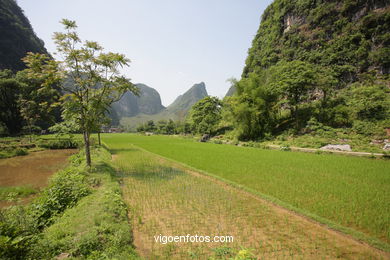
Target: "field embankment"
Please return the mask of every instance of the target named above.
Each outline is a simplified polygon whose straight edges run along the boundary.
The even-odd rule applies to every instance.
[[[94,148],[93,153],[93,167],[89,171],[85,165],[84,156],[82,152],[71,157],[69,166],[53,175],[47,187],[30,204],[23,206],[12,206],[0,212],[0,259],[51,259],[55,258],[90,259],[137,259],[132,244],[132,233],[129,225],[126,206],[121,197],[119,185],[115,177],[115,173],[110,165],[111,156],[104,148]]]
[[[322,222],[382,248],[389,248],[388,244],[390,240],[390,165],[389,161],[323,154],[315,154],[257,149],[207,143],[199,143],[187,139],[162,136],[144,136],[128,134],[105,135],[106,142],[115,145],[122,144],[126,146],[132,143],[149,151],[185,164],[208,173],[218,178],[232,182],[264,198]]]
[[[267,259],[274,258],[292,258],[313,259],[332,258],[353,259],[357,258],[374,259],[387,258],[387,254],[379,251],[295,214],[287,210],[276,207],[272,204],[254,195],[198,173],[169,160],[143,150],[131,144],[137,139],[137,144],[146,141],[134,135],[107,135],[104,139],[114,154],[114,164],[120,173],[124,199],[131,208],[132,223],[134,230],[134,243],[139,253],[147,259],[184,259],[188,258],[205,259],[210,256],[220,259],[227,257],[233,257],[244,248],[246,253]],[[155,242],[155,236],[180,236],[186,234],[204,236],[234,236],[234,243],[171,243],[164,244]],[[153,137],[149,140],[157,144],[161,139]],[[168,142],[164,146],[169,150]]]

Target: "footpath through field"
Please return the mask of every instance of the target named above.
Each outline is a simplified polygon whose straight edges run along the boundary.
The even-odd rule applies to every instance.
[[[389,258],[388,254],[356,241],[346,236],[315,223],[288,211],[275,206],[250,194],[173,163],[119,139],[106,137],[105,141],[114,155],[114,164],[117,168],[120,175],[124,198],[131,209],[130,216],[133,222],[134,242],[140,255],[150,259],[186,259],[190,258],[205,259],[210,256],[219,257],[233,255],[243,247],[248,249],[257,257],[267,259],[273,258],[332,259],[336,258],[347,259],[378,259]],[[171,243],[163,244],[155,241],[155,236],[187,236],[234,236],[233,243]]]

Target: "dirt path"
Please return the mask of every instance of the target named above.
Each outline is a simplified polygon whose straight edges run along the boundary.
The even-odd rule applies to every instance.
[[[335,150],[324,150],[313,148],[309,148],[295,147],[293,146],[289,148],[293,151],[296,151],[313,153],[320,152],[331,153],[349,155],[354,156],[367,157],[371,157],[373,156],[378,157],[382,157],[385,155],[382,153],[378,153],[358,152],[341,151]],[[282,146],[278,145],[273,145],[271,144],[266,146],[270,148],[271,149],[275,149],[279,150]]]
[[[131,215],[133,222],[135,244],[141,255],[147,258],[185,259],[191,256],[201,259],[227,251],[226,247],[238,251],[240,247],[251,248],[253,253],[259,258],[268,259],[272,258],[285,259],[297,258],[308,259],[390,259],[389,254],[371,247],[354,239],[264,200],[250,193],[236,188],[223,182],[151,153],[138,149],[132,149],[131,151],[118,153],[114,161],[122,175],[124,198],[132,209]],[[234,237],[234,242],[226,244],[216,243],[169,243],[165,245],[154,242],[154,236],[165,235],[229,235]]]

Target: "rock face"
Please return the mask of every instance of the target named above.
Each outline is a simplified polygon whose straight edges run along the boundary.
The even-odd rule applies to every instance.
[[[210,139],[210,135],[209,134],[205,134],[201,137],[200,142],[206,142]]]
[[[305,20],[301,17],[295,15],[291,13],[289,13],[285,15],[284,20],[284,33],[288,32],[291,28],[293,26],[297,26],[303,23],[304,21]]]
[[[233,96],[236,91],[236,87],[234,86],[235,85],[231,86],[225,96],[225,97],[229,97]]]
[[[329,144],[320,148],[322,150],[330,150],[341,151],[345,151],[349,152],[352,151],[351,146],[347,144],[342,145],[340,144],[335,145]]]
[[[167,107],[167,110],[171,113],[177,114],[179,115],[183,114],[183,115],[187,113],[194,104],[201,99],[207,96],[208,96],[207,90],[204,82],[201,82],[192,86],[188,91],[176,98],[176,99],[172,104]]]
[[[128,117],[134,116],[141,113],[150,115],[158,113],[165,108],[162,104],[160,96],[158,92],[154,89],[144,84],[136,84],[140,91],[140,96],[138,97],[133,94],[129,92],[125,93],[123,97],[117,102],[112,105],[112,110],[117,118]]]
[[[137,84],[137,87],[141,90],[141,94],[138,100],[139,112],[139,113],[148,114],[155,114],[159,112],[165,108],[162,104],[160,94],[154,89],[147,86],[143,84]]]
[[[27,52],[48,53],[44,46],[44,42],[36,36],[29,21],[15,0],[0,0],[0,54],[0,70],[6,69],[10,69],[14,71],[23,70],[25,66],[21,59],[26,56]]]
[[[386,143],[383,148],[383,150],[388,151],[390,151],[390,143]]]

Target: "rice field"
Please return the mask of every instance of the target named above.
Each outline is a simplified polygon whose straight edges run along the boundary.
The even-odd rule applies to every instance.
[[[111,147],[126,149],[132,144],[152,152],[185,164],[213,175],[238,184],[271,199],[275,198],[282,206],[289,205],[307,215],[321,218],[361,232],[370,237],[378,239],[386,248],[390,240],[390,161],[334,155],[278,151],[207,143],[199,143],[192,140],[174,137],[160,136],[144,136],[128,134],[104,135],[104,141]]]
[[[233,187],[215,179],[202,175],[197,172],[138,148],[127,142],[128,135],[111,135],[105,137],[104,141],[108,144],[113,154],[114,162],[120,178],[124,198],[131,210],[130,215],[134,229],[134,243],[139,254],[148,259],[206,259],[211,256],[221,259],[225,257],[231,257],[244,248],[253,255],[254,259],[267,259],[271,258],[286,259],[296,258],[301,259],[381,259],[389,257],[389,255],[338,233],[282,208],[276,207],[270,203],[250,193]],[[156,243],[154,237],[160,235],[166,236],[183,235],[234,236],[234,243]]]

